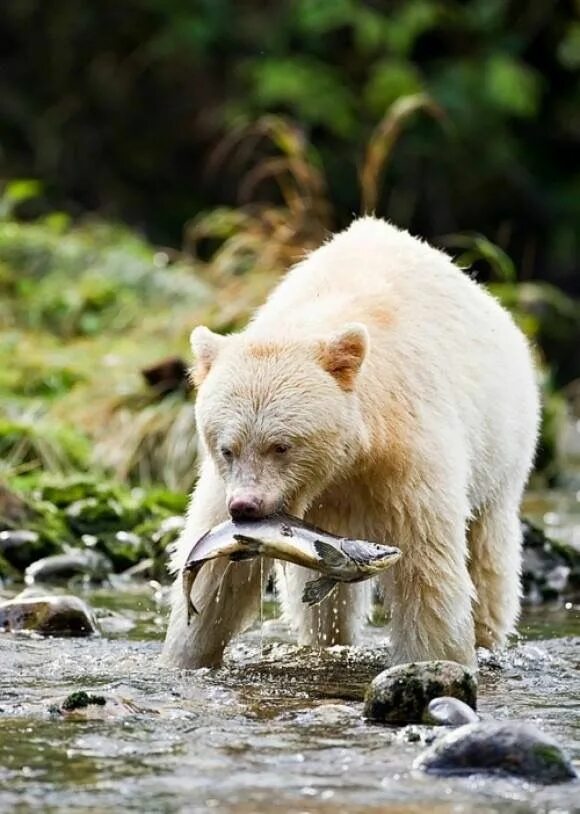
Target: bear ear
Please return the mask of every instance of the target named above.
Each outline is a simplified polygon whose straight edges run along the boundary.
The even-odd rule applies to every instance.
[[[190,338],[190,342],[195,361],[193,372],[193,380],[196,386],[200,385],[207,375],[219,352],[227,340],[223,336],[216,334],[204,326],[198,326],[192,332]]]
[[[354,387],[356,377],[368,351],[369,343],[369,337],[367,329],[363,324],[353,323],[333,335],[321,344],[320,361],[324,369],[332,375],[344,391],[351,391]]]

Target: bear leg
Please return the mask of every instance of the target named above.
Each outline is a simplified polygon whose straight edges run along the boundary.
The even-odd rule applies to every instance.
[[[402,557],[393,570],[392,579],[388,579],[388,588],[391,593],[391,638],[394,664],[426,660],[443,659],[456,661],[470,667],[476,667],[474,626],[472,612],[473,586],[466,563],[467,551],[464,519],[460,518],[453,522],[432,518],[406,522],[408,542],[404,547]]]
[[[187,607],[180,573],[195,542],[207,531],[228,518],[223,483],[209,460],[205,460],[189,507],[185,527],[172,553],[171,570],[177,575],[172,590],[171,613],[162,658],[165,664],[186,669],[220,666],[226,645],[233,637],[250,625],[258,614],[261,594],[261,578],[266,581],[271,570],[271,564],[265,560],[262,567],[259,560],[243,563],[231,563],[225,559],[215,560],[203,566],[194,584],[193,597],[200,613],[187,622]]]
[[[262,588],[267,582],[271,567],[270,561],[264,561],[262,568],[259,559],[245,563],[232,563],[224,558],[206,564],[197,578],[195,586],[195,595],[199,597],[199,615],[193,616],[188,625],[186,601],[183,593],[181,577],[177,577],[172,590],[172,609],[163,652],[163,661],[169,665],[186,669],[195,669],[201,667],[216,667],[221,665],[225,648],[234,636],[250,626],[259,613]]]
[[[519,615],[521,591],[520,585],[522,532],[519,517],[519,499],[490,504],[481,510],[471,524],[469,531],[469,542],[470,554],[469,569],[476,593],[474,610],[476,645],[490,649],[502,647],[508,634],[513,632]]]
[[[351,645],[357,641],[360,631],[369,614],[371,603],[371,591],[370,582],[351,584],[340,583],[330,596],[317,605],[310,607],[302,602],[302,595],[306,581],[319,578],[321,574],[287,563],[277,563],[276,571],[277,575],[276,583],[281,602],[284,617],[291,627],[296,630],[299,644],[315,647],[323,647],[337,645]]]

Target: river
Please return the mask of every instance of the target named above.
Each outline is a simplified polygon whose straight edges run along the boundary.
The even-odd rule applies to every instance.
[[[79,592],[98,612],[102,636],[85,639],[46,639],[0,634],[0,812],[223,812],[241,814],[268,812],[339,814],[478,812],[580,812],[580,782],[544,787],[514,779],[482,777],[438,779],[416,773],[410,766],[434,731],[426,727],[389,728],[363,721],[360,697],[368,680],[389,663],[383,628],[368,624],[361,648],[334,648],[321,655],[296,648],[268,602],[263,621],[232,647],[226,667],[218,671],[185,672],[163,668],[157,663],[166,620],[166,589],[154,583]],[[570,603],[527,609],[521,619],[520,634],[500,658],[482,652],[478,710],[483,718],[528,720],[554,736],[580,766],[580,609]],[[528,498],[528,511],[575,542],[580,528],[580,494],[556,492]],[[79,689],[107,696],[109,704],[66,716],[50,710],[68,694]]]

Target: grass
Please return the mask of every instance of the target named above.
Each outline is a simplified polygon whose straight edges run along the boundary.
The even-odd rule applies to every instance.
[[[286,119],[267,115],[250,127],[234,131],[212,152],[207,172],[221,172],[230,161],[246,169],[239,189],[240,205],[199,214],[185,225],[183,251],[155,249],[137,234],[121,227],[91,219],[72,225],[60,214],[23,224],[12,217],[10,185],[0,201],[0,405],[0,477],[9,478],[42,472],[65,474],[88,471],[135,484],[163,484],[178,491],[189,491],[194,480],[197,445],[192,394],[184,387],[164,396],[146,384],[142,371],[168,357],[179,357],[189,364],[189,333],[196,324],[205,324],[222,333],[240,329],[286,269],[308,250],[319,245],[333,228],[333,212],[319,158],[298,125]],[[511,259],[482,235],[451,235],[441,239],[459,253],[458,264],[487,263],[494,275],[493,292],[509,307],[531,339],[546,339],[561,350],[580,323],[578,307],[556,290],[518,283]],[[420,93],[397,100],[378,124],[361,159],[360,186],[362,211],[373,210],[383,173],[395,145],[418,114],[431,116],[448,126],[430,98]],[[553,409],[545,424],[550,458],[561,408],[552,400]],[[551,395],[550,377],[544,377],[546,394]],[[33,185],[23,191],[34,195]]]

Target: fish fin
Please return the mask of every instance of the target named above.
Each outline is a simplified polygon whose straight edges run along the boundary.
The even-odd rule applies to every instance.
[[[337,581],[329,577],[322,577],[315,580],[308,581],[305,585],[302,597],[302,602],[311,606],[318,604],[323,601],[326,597],[330,595],[337,585]]]
[[[259,554],[262,546],[262,542],[256,538],[239,533],[235,533],[232,538],[239,543],[247,547],[247,549],[252,551],[256,554]]]
[[[320,558],[328,565],[332,567],[339,567],[344,566],[347,561],[347,557],[339,550],[335,546],[320,540],[316,540],[313,545]]]

